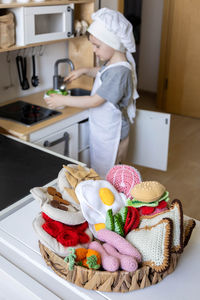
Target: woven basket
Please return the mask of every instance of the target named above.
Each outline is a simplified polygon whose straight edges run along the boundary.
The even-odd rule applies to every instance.
[[[51,267],[55,273],[66,280],[75,284],[83,288],[91,290],[95,290],[103,292],[127,292],[148,287],[157,283],[164,279],[167,275],[173,272],[179,260],[180,254],[172,253],[171,258],[170,267],[165,272],[159,273],[155,272],[152,268],[145,266],[140,268],[134,272],[120,271],[113,272],[101,271],[89,269],[79,266],[74,266],[74,268],[71,272],[68,267],[68,263],[64,261],[64,259],[60,257],[39,242],[40,251],[47,265]]]
[[[9,12],[4,15],[0,15],[0,48],[7,48],[15,44],[15,29],[14,16],[13,14]]]

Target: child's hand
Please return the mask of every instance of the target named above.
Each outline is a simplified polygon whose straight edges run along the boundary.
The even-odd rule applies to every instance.
[[[47,104],[49,107],[49,108],[53,109],[58,108],[62,106],[66,106],[66,98],[67,96],[53,94],[52,93],[49,97],[45,98],[44,99]]]
[[[81,69],[74,70],[71,72],[70,72],[68,76],[64,78],[64,82],[68,82],[68,83],[73,81],[74,80],[78,78],[82,75],[85,74],[85,69],[83,68],[79,68]]]

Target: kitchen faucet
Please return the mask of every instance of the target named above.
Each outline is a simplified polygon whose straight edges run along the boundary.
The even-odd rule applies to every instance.
[[[65,78],[59,75],[58,74],[58,65],[61,63],[68,63],[70,65],[71,71],[74,70],[74,65],[72,61],[68,58],[61,58],[63,59],[59,59],[55,62],[54,67],[53,85],[53,89],[56,90],[60,89],[60,88],[63,83],[64,79]]]

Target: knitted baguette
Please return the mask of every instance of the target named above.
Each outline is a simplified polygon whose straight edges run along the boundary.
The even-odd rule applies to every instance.
[[[101,244],[96,241],[94,241],[89,244],[89,249],[91,249],[95,250],[100,253],[101,257],[102,264],[103,268],[107,271],[113,272],[119,269],[119,260],[115,257],[108,254],[105,250]]]
[[[118,258],[120,262],[121,269],[129,272],[133,272],[137,270],[138,266],[138,264],[135,258],[131,256],[125,255],[118,252],[114,247],[107,243],[104,243],[103,246],[107,253],[113,256]]]
[[[97,237],[100,241],[108,243],[115,248],[122,254],[132,256],[137,259],[138,262],[142,261],[141,260],[141,255],[137,249],[126,240],[122,237],[116,233],[112,231],[106,229],[102,229],[97,232]]]

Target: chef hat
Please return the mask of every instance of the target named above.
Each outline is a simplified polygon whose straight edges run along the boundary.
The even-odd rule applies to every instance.
[[[114,49],[126,53],[126,57],[129,62],[132,66],[133,84],[134,88],[133,93],[133,102],[131,101],[128,106],[127,111],[132,124],[135,116],[136,106],[136,100],[139,96],[136,89],[137,85],[137,78],[134,58],[131,53],[136,51],[135,41],[133,33],[133,29],[132,25],[120,12],[112,10],[108,8],[101,8],[96,12],[92,14],[92,18],[93,22],[87,30],[88,32],[101,41]]]
[[[129,52],[135,52],[135,40],[133,35],[133,31],[132,24],[119,12],[107,8],[103,8],[92,14],[92,19],[94,22],[89,26],[88,31],[90,33],[100,40],[114,49],[120,51],[125,52],[126,50]]]

